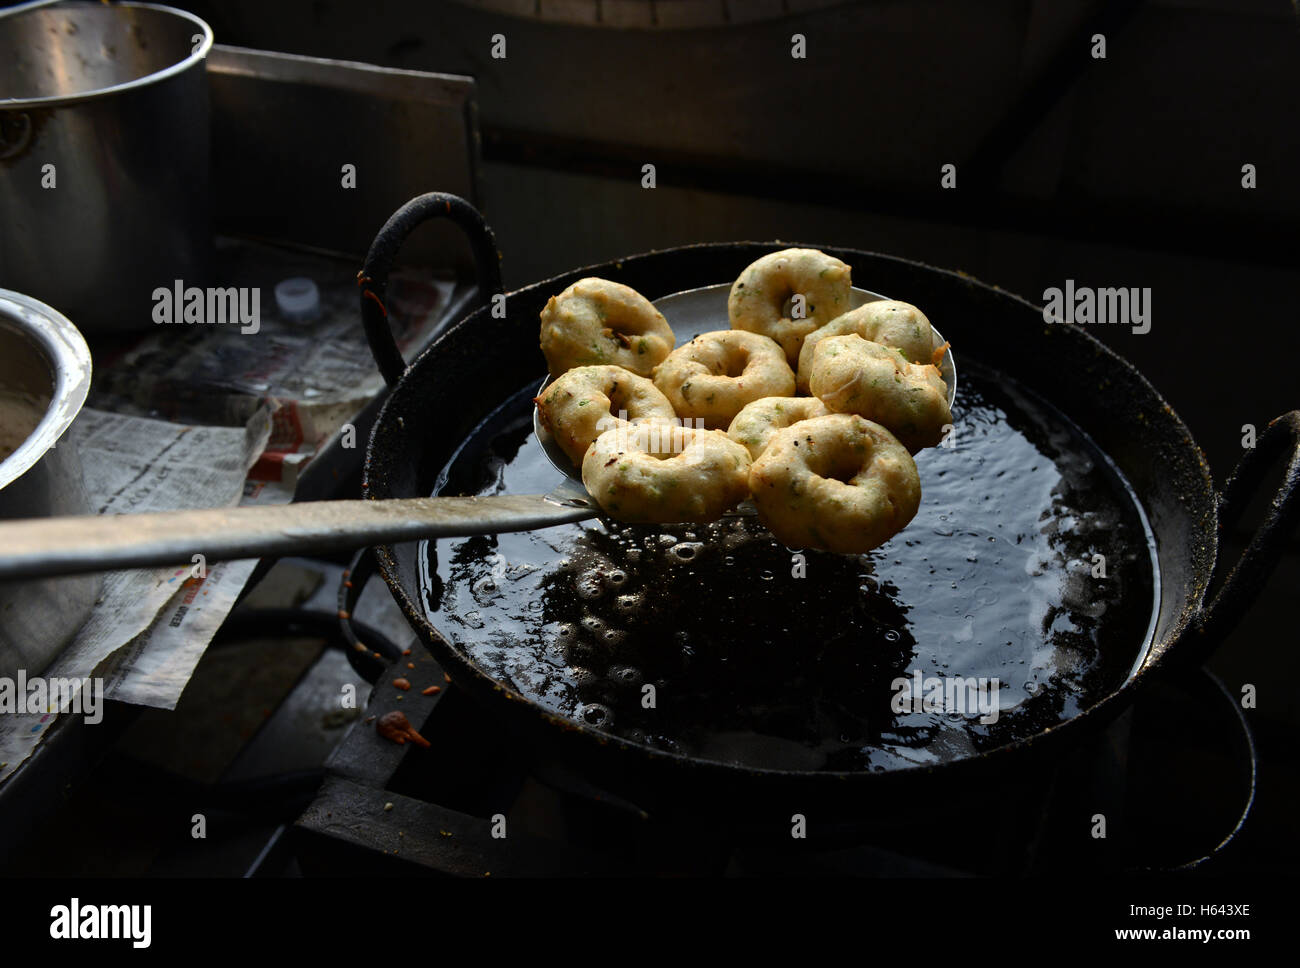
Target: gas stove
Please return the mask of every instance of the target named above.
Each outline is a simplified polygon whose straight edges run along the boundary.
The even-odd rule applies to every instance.
[[[893,823],[840,817],[826,827],[810,816],[804,837],[793,837],[791,824],[723,821],[687,804],[669,814],[653,813],[601,788],[599,778],[577,776],[540,750],[528,749],[450,682],[430,657],[399,657],[379,674],[368,708],[329,759],[317,798],[293,826],[293,850],[304,873],[422,872],[473,877],[566,875],[737,876],[799,873],[880,876],[1024,875],[1247,868],[1266,861],[1246,842],[1256,789],[1257,748],[1249,724],[1220,682],[1202,671],[1156,686],[1112,726],[1055,764],[996,787],[972,789],[957,802],[918,804]],[[399,711],[430,745],[395,744],[379,736],[377,721]],[[417,688],[427,680],[442,686],[427,698]],[[1106,837],[1093,836],[1098,814],[1106,818]],[[409,691],[391,685],[399,677],[413,683]]]

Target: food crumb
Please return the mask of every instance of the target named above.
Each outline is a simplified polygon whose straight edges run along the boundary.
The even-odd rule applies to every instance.
[[[383,737],[399,745],[404,745],[408,739],[423,747],[428,748],[431,744],[415,730],[405,715],[399,711],[394,711],[384,715],[376,725],[377,732]]]
[[[394,807],[393,802],[386,802],[383,809],[387,812],[391,811]]]
[[[434,685],[422,690],[422,694],[427,696],[436,694],[441,692],[441,687]]]
[[[393,686],[404,691],[409,690],[411,687],[410,681],[403,677],[397,677],[392,682]]]

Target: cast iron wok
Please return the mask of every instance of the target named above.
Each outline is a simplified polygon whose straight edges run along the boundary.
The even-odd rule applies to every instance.
[[[749,768],[652,750],[558,715],[491,678],[435,630],[421,602],[417,542],[373,548],[377,566],[411,626],[456,683],[513,726],[521,739],[602,786],[644,804],[681,800],[802,806],[818,802],[853,811],[884,802],[916,804],[910,797],[965,791],[970,783],[1013,777],[1030,763],[1048,762],[1123,711],[1146,683],[1174,668],[1199,664],[1250,604],[1273,566],[1300,513],[1300,411],[1275,419],[1217,494],[1204,457],[1181,420],[1137,370],[1078,327],[1046,324],[1039,306],[963,275],[877,253],[816,246],[852,265],[855,276],[876,290],[916,298],[966,355],[989,360],[1067,415],[1109,455],[1135,489],[1155,536],[1161,579],[1153,639],[1145,659],[1123,685],[1076,717],[1021,740],[964,759],[886,772],[819,773]],[[457,448],[495,407],[546,373],[537,338],[537,318],[548,298],[584,276],[599,276],[627,284],[650,298],[732,279],[756,257],[786,246],[775,243],[704,244],[651,252],[583,268],[504,294],[492,235],[476,211],[461,199],[436,193],[415,198],[395,214],[377,236],[362,273],[362,312],[372,350],[392,388],[368,443],[363,487],[370,500],[427,495]],[[476,254],[483,303],[406,366],[393,342],[382,307],[388,270],[404,238],[422,221],[447,216],[465,230]],[[1215,571],[1220,529],[1233,524],[1269,470],[1280,462],[1286,471],[1264,521],[1243,556],[1220,581]]]

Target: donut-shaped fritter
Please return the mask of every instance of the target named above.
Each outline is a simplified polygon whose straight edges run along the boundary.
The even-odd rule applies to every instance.
[[[576,367],[567,371],[550,383],[535,401],[541,422],[576,466],[580,467],[587,449],[600,434],[615,427],[618,422],[653,418],[676,421],[672,405],[650,380],[613,365]]]
[[[782,348],[792,369],[797,367],[801,348],[806,336],[848,310],[850,306],[851,270],[847,264],[818,250],[793,248],[764,255],[743,270],[732,286],[727,304],[731,328],[754,332],[774,339]],[[786,305],[797,295],[802,296],[802,304],[798,311],[791,305],[792,315],[786,316]]]
[[[771,339],[754,333],[735,330],[721,330],[702,334],[672,352],[655,371],[654,381],[681,417],[702,418],[708,428],[725,428],[747,403],[769,396],[792,396],[795,388],[794,375],[781,348]]]
[[[944,426],[952,423],[947,398],[947,388],[934,364],[911,364],[897,351],[851,334],[821,339],[814,351],[810,374],[810,389],[832,412],[856,414],[883,425],[912,453],[942,441]]]
[[[600,435],[587,452],[582,464],[582,479],[588,491],[604,511],[619,520],[650,523],[703,522],[714,520],[747,497],[751,459],[747,451],[721,431],[648,423],[625,425]]]
[[[604,279],[589,277],[580,280],[550,299],[541,313],[540,343],[552,377],[557,376],[574,367],[589,365],[617,365],[647,378],[676,345],[673,331],[661,313],[644,297],[630,287]]]
[[[915,462],[904,446],[880,425],[853,414],[834,414],[805,420],[775,434],[765,452],[751,465],[749,487],[760,518],[778,540],[790,548],[816,548],[844,554],[864,553],[888,541],[911,521],[919,507],[921,490]]]
[[[747,448],[754,459],[758,458],[768,445],[775,433],[801,421],[832,413],[821,401],[814,397],[768,397],[747,404],[732,421],[727,432],[729,437]]]
[[[804,341],[798,361],[798,390],[808,393],[812,359],[815,347],[822,339],[854,333],[869,341],[899,350],[909,362],[924,364],[932,361],[934,339],[931,325],[927,317],[916,307],[908,303],[891,300],[880,300],[866,304],[841,315],[808,335]]]

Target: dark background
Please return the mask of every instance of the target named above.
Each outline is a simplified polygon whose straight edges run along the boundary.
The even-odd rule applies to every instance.
[[[657,247],[712,240],[777,239],[865,248],[961,270],[1034,300],[1071,277],[1080,285],[1152,288],[1153,331],[1139,338],[1121,326],[1092,332],[1142,369],[1189,424],[1220,479],[1241,452],[1242,423],[1262,424],[1300,402],[1287,375],[1297,348],[1297,218],[1300,214],[1300,61],[1295,10],[1284,0],[1163,0],[1144,3],[1071,0],[932,0],[837,3],[826,0],[613,0],[555,3],[538,0],[373,0],[181,2],[211,23],[219,43],[475,76],[485,163],[481,170],[484,209],[499,238],[507,286],[516,287],[571,268]],[[957,165],[957,190],[939,188],[943,164]],[[641,189],[641,165],[656,164],[658,188]],[[1242,189],[1242,164],[1257,166],[1257,189]],[[807,58],[790,57],[792,33],[806,36]],[[1090,56],[1094,33],[1106,36],[1106,59]],[[506,39],[505,59],[490,56],[494,33]],[[660,25],[621,30],[610,23],[652,22]]]

